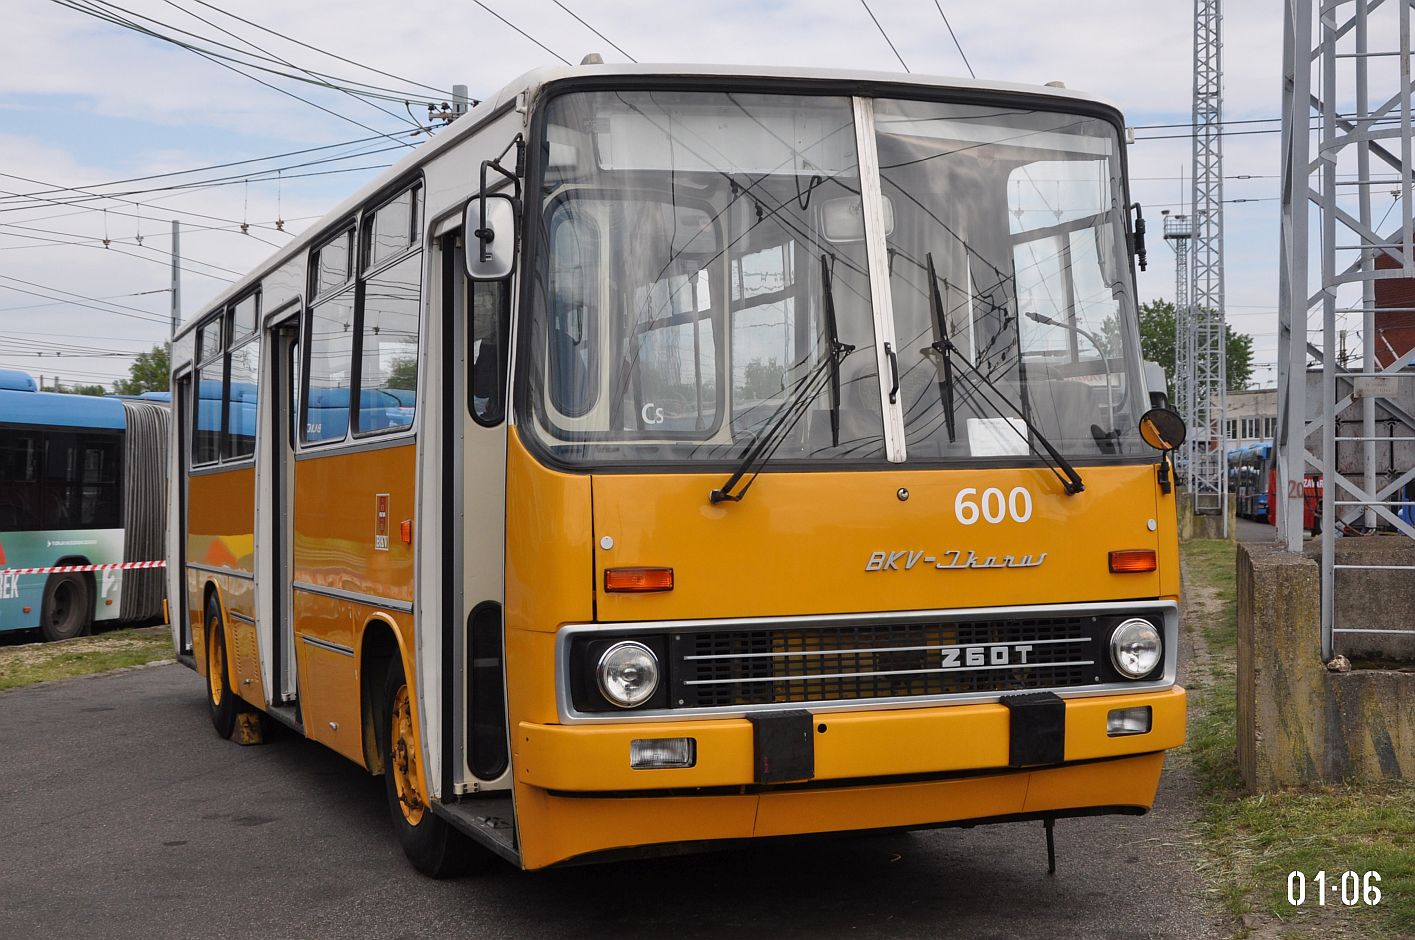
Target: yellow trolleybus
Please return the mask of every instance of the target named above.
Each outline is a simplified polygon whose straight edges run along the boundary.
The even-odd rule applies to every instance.
[[[276,720],[384,777],[399,840],[418,869],[439,876],[498,855],[526,868],[786,835],[1031,820],[1149,809],[1165,757],[1185,736],[1185,691],[1176,685],[1178,557],[1167,448],[1184,432],[1167,412],[1150,412],[1138,346],[1133,264],[1143,260],[1143,221],[1127,196],[1122,117],[1111,105],[1061,89],[852,72],[594,65],[533,71],[481,103],[239,282],[182,330],[171,355],[178,417],[169,566],[176,650],[204,678],[216,731],[249,737]]]

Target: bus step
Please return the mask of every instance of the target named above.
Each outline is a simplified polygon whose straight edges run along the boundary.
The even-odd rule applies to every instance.
[[[516,836],[512,795],[508,791],[505,795],[465,798],[448,804],[433,800],[430,805],[435,813],[449,821],[452,825],[512,864],[519,866],[520,862]]]
[[[298,710],[294,703],[285,704],[279,703],[272,703],[267,710],[267,714],[277,722],[302,735],[305,733],[302,723],[297,716]]]

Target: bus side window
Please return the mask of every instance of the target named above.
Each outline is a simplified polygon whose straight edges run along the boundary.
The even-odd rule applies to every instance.
[[[344,439],[348,426],[352,370],[354,306],[352,291],[346,291],[310,309],[308,341],[309,359],[304,379],[304,418],[302,438],[305,443],[317,443]]]
[[[192,441],[192,465],[212,464],[218,460],[220,452],[221,420],[223,387],[222,363],[219,358],[212,363],[198,371],[195,384],[195,400],[193,409],[194,427]]]
[[[416,408],[421,270],[421,253],[414,253],[363,279],[362,308],[359,320],[361,335],[361,359],[359,405],[357,413],[357,433],[364,434],[406,429],[412,425]]]
[[[0,531],[30,531],[39,529],[39,470],[40,434],[8,431],[0,439]]]
[[[489,426],[499,423],[504,416],[505,408],[509,321],[509,288],[506,280],[491,282],[467,282],[470,304],[470,327],[468,331],[469,405],[473,417],[478,423]]]
[[[197,334],[197,370],[193,381],[191,463],[195,466],[215,463],[220,459],[223,403],[225,377],[222,353],[225,348],[224,329],[227,319],[224,312],[199,327]]]
[[[257,411],[257,389],[260,355],[260,338],[255,336],[231,352],[228,377],[226,409],[227,413],[225,455],[226,459],[240,459],[254,454]]]

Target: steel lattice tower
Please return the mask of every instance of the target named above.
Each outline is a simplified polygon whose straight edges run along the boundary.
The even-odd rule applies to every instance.
[[[1381,634],[1411,636],[1409,610],[1393,595],[1364,621],[1338,603],[1338,594],[1370,592],[1369,572],[1386,566],[1351,558],[1337,563],[1337,535],[1380,529],[1415,539],[1415,526],[1398,512],[1411,503],[1403,488],[1415,481],[1415,415],[1407,404],[1415,374],[1415,347],[1379,339],[1377,285],[1400,286],[1415,281],[1415,81],[1415,0],[1374,3],[1358,0],[1285,0],[1279,335],[1279,446],[1278,533],[1290,552],[1302,552],[1306,507],[1320,495],[1322,654],[1326,660],[1353,638]],[[1361,317],[1362,356],[1359,368],[1343,362],[1337,348],[1346,316]],[[1388,303],[1380,309],[1411,311]]]
[[[1190,491],[1195,513],[1222,515],[1223,533],[1227,537],[1227,473],[1225,448],[1226,378],[1223,247],[1222,80],[1221,0],[1195,0],[1193,131],[1193,279],[1189,328],[1193,338],[1192,367],[1192,407],[1188,415],[1191,445],[1189,467]]]
[[[1191,218],[1184,214],[1168,215],[1167,210],[1164,225],[1164,238],[1171,243],[1176,253],[1175,266],[1175,328],[1173,373],[1170,377],[1173,390],[1171,406],[1187,419],[1193,409],[1193,331],[1191,327],[1190,290],[1191,268],[1189,247],[1193,232]],[[1190,451],[1191,439],[1187,438],[1177,455],[1178,469],[1184,480],[1189,481]]]

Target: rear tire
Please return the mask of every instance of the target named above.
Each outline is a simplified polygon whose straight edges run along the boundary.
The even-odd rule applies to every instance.
[[[230,739],[235,729],[239,708],[238,698],[231,686],[225,642],[224,626],[219,605],[214,598],[208,601],[205,614],[206,631],[205,636],[206,687],[208,708],[214,729],[220,737]]]
[[[385,786],[392,821],[405,854],[416,870],[432,878],[448,878],[486,869],[491,860],[491,854],[432,812],[422,786],[419,770],[421,759],[413,737],[411,697],[400,658],[395,654],[389,665],[379,720],[379,746],[383,758]]]
[[[93,603],[87,580],[80,574],[72,573],[52,574],[45,585],[41,609],[40,631],[46,642],[65,640],[88,634],[92,623]]]

